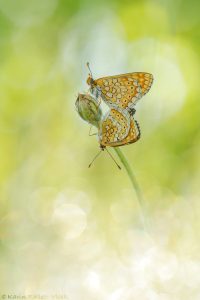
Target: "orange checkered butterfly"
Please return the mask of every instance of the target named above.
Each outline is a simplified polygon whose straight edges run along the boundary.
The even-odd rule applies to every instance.
[[[82,119],[95,126],[98,128],[98,134],[99,142],[101,150],[106,149],[109,154],[115,162],[120,169],[120,167],[106,148],[107,147],[115,147],[122,146],[136,142],[140,137],[140,131],[139,126],[136,120],[125,111],[120,108],[117,110],[113,108],[106,114],[102,117],[102,112],[100,107],[97,103],[95,99],[88,94],[79,94],[76,103],[77,111]],[[100,151],[95,157],[92,162],[96,159],[96,157],[102,152]],[[88,166],[90,167],[92,163]]]
[[[135,111],[134,107],[138,100],[148,92],[151,87],[153,80],[153,75],[149,73],[143,72],[136,72],[117,75],[104,77],[94,80],[88,63],[87,62],[88,69],[89,67],[90,73],[87,82],[90,87],[90,91],[96,98],[101,97],[110,108],[119,109],[117,108],[126,109],[130,114],[134,115]]]
[[[128,114],[128,112],[124,112],[122,109],[118,108],[118,110],[117,110],[113,108],[103,117],[101,124],[100,122],[99,131],[99,141],[101,149],[102,149],[108,146],[111,147],[115,147],[122,146],[136,142],[140,137],[140,129],[138,123],[133,117]]]

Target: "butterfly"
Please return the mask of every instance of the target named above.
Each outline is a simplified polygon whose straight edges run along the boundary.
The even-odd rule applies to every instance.
[[[153,82],[153,75],[149,73],[143,72],[136,72],[117,75],[104,77],[94,80],[88,62],[87,65],[90,71],[89,77],[87,79],[87,83],[90,87],[90,91],[96,98],[101,97],[107,105],[111,108],[119,109],[117,108],[126,109],[132,116],[135,112],[134,107],[138,100],[142,98],[150,89]]]
[[[118,110],[117,110],[113,108],[103,117],[101,124],[100,122],[98,137],[99,135],[99,140],[101,150],[102,149],[106,147],[115,147],[127,145],[135,142],[138,141],[141,135],[139,125],[137,121],[131,116],[127,113],[129,112],[124,112],[122,109],[118,108]]]

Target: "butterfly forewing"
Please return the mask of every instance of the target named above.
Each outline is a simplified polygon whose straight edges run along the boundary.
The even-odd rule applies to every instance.
[[[140,72],[136,72],[134,73],[130,73],[113,76],[105,77],[94,80],[94,85],[97,90],[101,92],[101,96],[106,103],[111,107],[115,108],[119,107],[123,109],[128,109],[133,108],[137,101],[144,95],[148,92],[151,86],[153,81],[153,77],[150,73]]]

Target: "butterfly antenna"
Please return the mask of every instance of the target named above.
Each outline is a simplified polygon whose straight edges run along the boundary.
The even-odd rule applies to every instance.
[[[96,159],[102,152],[102,150],[100,150],[97,154],[89,165],[88,168],[90,168],[93,163]]]
[[[92,72],[90,68],[89,62],[86,63],[86,64],[89,70],[91,77],[93,78]]]
[[[118,164],[114,158],[108,150],[109,149],[105,148],[107,152],[112,159],[120,170],[121,170],[120,164],[119,166]]]

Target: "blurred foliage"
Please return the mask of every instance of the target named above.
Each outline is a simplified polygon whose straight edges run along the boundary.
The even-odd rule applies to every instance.
[[[0,218],[1,259],[0,293],[66,293],[70,299],[124,299],[162,299],[199,299],[200,273],[199,241],[200,223],[199,185],[200,179],[200,107],[199,103],[200,93],[200,39],[199,0],[167,0],[121,1],[61,0],[0,0],[0,164]],[[150,236],[142,228],[139,211],[134,192],[124,171],[120,172],[106,154],[102,154],[91,169],[86,168],[98,150],[98,140],[88,135],[89,126],[79,118],[75,109],[75,103],[78,93],[87,91],[87,61],[89,61],[95,78],[134,71],[151,71],[155,79],[151,90],[137,105],[136,117],[142,130],[142,139],[137,143],[123,148],[123,152],[131,164],[144,195],[150,226]]]

